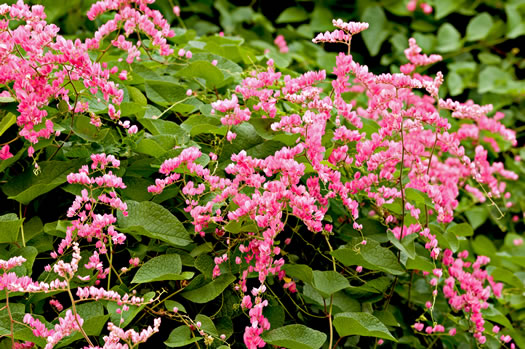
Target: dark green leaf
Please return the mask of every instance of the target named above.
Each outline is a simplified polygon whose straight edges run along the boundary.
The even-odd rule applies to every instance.
[[[209,302],[219,296],[236,278],[231,274],[223,274],[218,277],[214,280],[207,284],[199,288],[181,293],[183,297],[195,303],[199,303],[200,304]]]
[[[203,338],[198,336],[192,338],[190,329],[186,325],[182,325],[174,329],[170,334],[168,338],[164,343],[167,347],[183,347],[198,341]]]
[[[297,325],[289,325],[282,327],[263,333],[262,337],[264,341],[271,345],[283,347],[291,349],[318,349],[325,343],[327,336],[325,333],[315,330],[303,325],[295,324]]]
[[[29,204],[35,198],[52,190],[65,182],[68,174],[75,172],[85,163],[85,159],[67,161],[44,161],[39,163],[40,169],[39,174],[35,175],[32,167],[27,168],[25,172],[2,186],[2,190],[9,198],[17,201],[25,205]]]
[[[150,260],[140,267],[133,278],[132,283],[146,283],[155,281],[174,280],[184,280],[193,277],[193,272],[181,272],[181,268],[182,268],[180,256],[177,254],[168,254],[156,257]]]
[[[350,287],[349,281],[342,275],[334,271],[323,271],[313,270],[313,280],[312,284],[321,294],[325,298],[343,289]]]
[[[354,249],[348,247],[339,249],[332,252],[332,255],[346,266],[355,265],[360,265],[368,269],[382,271],[396,275],[400,275],[404,273],[402,266],[398,263],[397,258],[391,250],[381,247],[379,243],[369,238],[367,245],[359,245],[359,251],[355,251]]]
[[[160,205],[149,201],[143,202],[127,201],[128,209],[128,216],[124,217],[119,211],[118,216],[119,226],[125,231],[158,239],[176,246],[185,246],[192,242],[189,233],[178,219],[166,209]]]

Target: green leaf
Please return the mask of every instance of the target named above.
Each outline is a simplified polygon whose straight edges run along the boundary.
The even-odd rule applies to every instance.
[[[327,336],[325,333],[315,330],[303,325],[297,324],[293,325],[288,325],[263,333],[261,337],[262,337],[264,341],[271,345],[293,349],[318,349],[325,343]]]
[[[440,0],[435,2],[436,12],[436,19],[440,19],[455,11],[461,6],[464,1],[465,0]]]
[[[160,105],[165,106],[171,105],[186,98],[186,90],[181,84],[177,84],[172,82],[162,81],[149,81],[149,80],[145,82],[145,88],[147,97],[152,101]]]
[[[288,263],[283,266],[283,270],[285,270],[287,276],[293,278],[300,280],[306,283],[312,283],[313,279],[313,274],[312,269],[308,265],[302,264],[288,264]]]
[[[450,92],[451,96],[456,96],[462,93],[465,87],[463,83],[463,79],[462,78],[459,74],[454,71],[451,71],[447,76],[446,83],[447,81],[447,86]]]
[[[506,93],[507,89],[507,82],[513,78],[505,71],[498,67],[494,66],[487,66],[479,73],[478,88],[478,92],[481,94],[488,92],[500,93],[501,94]]]
[[[181,273],[182,265],[180,256],[177,254],[169,254],[156,257],[150,260],[140,267],[133,278],[132,283],[146,283],[155,281],[174,280],[184,280],[192,278],[195,273],[189,272]]]
[[[27,168],[22,174],[17,176],[4,185],[2,185],[2,190],[8,197],[21,203],[26,206],[37,197],[48,192],[66,182],[66,178],[69,173],[75,172],[85,163],[85,159],[78,159],[67,161],[48,161],[40,162],[40,173],[35,175],[32,167]]]
[[[197,321],[201,322],[201,329],[205,331],[205,332],[214,336],[217,337],[219,336],[217,329],[212,320],[207,316],[202,314],[198,314],[195,319],[196,323]]]
[[[382,271],[396,275],[400,275],[404,273],[403,267],[399,263],[393,252],[386,248],[381,247],[377,241],[370,239],[367,240],[367,245],[359,245],[359,253],[352,248],[341,248],[336,250],[331,253],[335,258],[347,266],[356,265],[360,265],[367,269]]]
[[[0,136],[16,122],[16,116],[12,113],[7,113],[0,121]]]
[[[215,266],[215,264],[213,258],[207,254],[200,254],[195,260],[195,268],[201,272],[207,279],[211,279],[213,274],[213,270]]]
[[[23,219],[18,219],[18,216],[14,213],[8,213],[0,216],[0,243],[12,243],[17,241],[20,229],[21,224],[22,226]]]
[[[72,128],[75,134],[79,137],[90,142],[100,142],[107,136],[109,132],[109,128],[100,128],[95,126],[91,124],[89,117],[82,115],[77,115],[74,119]]]
[[[187,312],[185,308],[181,303],[171,300],[166,300],[164,303],[165,306],[168,311],[173,311],[173,307],[177,307],[179,312],[183,312],[185,313]]]
[[[203,337],[194,337],[192,338],[190,329],[184,325],[176,328],[171,332],[168,338],[164,343],[168,347],[182,347],[199,341]]]
[[[484,39],[488,34],[493,25],[493,21],[491,16],[486,12],[477,15],[471,19],[467,27],[466,32],[466,41],[476,41]]]
[[[439,52],[449,52],[457,50],[461,47],[461,36],[459,32],[449,23],[444,23],[439,29],[437,35],[437,45],[436,50]]]
[[[457,236],[465,236],[463,237],[473,236],[474,232],[470,224],[466,223],[462,223],[458,224],[452,225],[448,227],[447,232],[453,233]]]
[[[178,219],[166,209],[160,205],[149,201],[141,202],[131,201],[127,201],[128,211],[128,216],[124,217],[121,212],[118,212],[118,223],[122,230],[128,232],[146,236],[166,242],[176,246],[185,246],[192,242],[189,233]]]
[[[219,296],[236,278],[236,277],[231,274],[222,274],[214,280],[207,284],[199,288],[181,293],[183,297],[195,303],[199,303],[200,304],[209,302]]]
[[[16,101],[16,99],[14,99],[14,98],[10,96],[6,97],[2,96],[1,98],[0,96],[0,103],[10,103]]]
[[[492,321],[500,324],[509,329],[513,328],[512,324],[505,315],[504,315],[496,308],[493,305],[489,304],[489,307],[481,310],[484,319]]]
[[[323,271],[313,270],[313,280],[312,284],[321,294],[325,298],[343,289],[350,287],[349,281],[342,275],[334,271]]]
[[[505,11],[507,19],[507,32],[506,37],[512,39],[516,38],[521,35],[525,34],[525,17],[520,9],[520,4],[505,4]]]
[[[284,23],[300,22],[304,21],[308,19],[308,14],[303,8],[299,7],[295,6],[297,7],[290,7],[285,9],[274,22],[279,23],[277,24]]]
[[[366,45],[369,51],[372,56],[376,56],[378,54],[382,44],[388,37],[390,34],[386,27],[388,23],[382,7],[376,5],[366,8],[361,18],[362,22],[371,23],[370,27],[361,34]]]
[[[488,213],[486,208],[481,206],[480,206],[469,209],[470,210],[466,211],[465,214],[469,222],[472,227],[473,230],[475,230],[479,227],[486,221],[488,217]]]
[[[495,246],[491,240],[487,237],[483,235],[477,235],[474,240],[471,240],[472,247],[477,255],[492,256],[496,253],[497,250]]]
[[[340,336],[346,336],[357,335],[381,338],[391,340],[397,342],[397,341],[390,333],[384,324],[374,316],[368,313],[360,312],[347,312],[336,314],[334,317],[333,324]]]
[[[410,259],[414,259],[416,255],[415,248],[414,240],[418,238],[418,234],[411,234],[407,236],[404,237],[401,241],[395,237],[393,233],[389,230],[387,233],[387,236],[390,242],[395,246],[401,251],[405,253]]]
[[[424,257],[420,256],[417,256],[413,259],[408,259],[406,264],[406,268],[409,270],[417,270],[431,272],[434,268],[434,266],[432,262],[428,259]]]
[[[209,88],[215,87],[219,88],[223,86],[224,82],[224,76],[221,70],[207,61],[192,61],[186,67],[180,70],[177,74],[177,76],[185,78],[203,78],[206,82],[206,86]]]

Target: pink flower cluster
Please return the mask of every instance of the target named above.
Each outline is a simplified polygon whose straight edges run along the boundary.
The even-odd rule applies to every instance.
[[[15,99],[18,105],[17,125],[21,128],[19,135],[35,145],[40,138],[50,138],[54,133],[54,125],[44,108],[53,100],[58,99],[66,102],[69,110],[73,113],[88,112],[89,105],[74,91],[67,90],[68,82],[80,81],[95,96],[99,90],[107,103],[120,104],[123,98],[123,93],[113,81],[109,81],[111,72],[89,58],[87,45],[78,40],[74,41],[68,40],[57,34],[59,29],[56,25],[46,23],[43,5],[35,5],[30,7],[21,0],[10,6],[4,3],[0,7],[0,14],[5,18],[0,27],[0,62],[0,85],[8,86],[8,94]],[[5,159],[11,156],[7,145],[0,150],[0,159]],[[18,25],[15,29],[11,29],[11,23],[21,21],[25,25]],[[75,92],[74,100],[70,101],[71,92]],[[32,147],[29,154],[32,155]]]
[[[269,275],[277,275],[281,281],[285,275],[282,267],[285,261],[280,257],[281,249],[276,242],[290,216],[294,216],[313,233],[332,231],[332,225],[323,222],[330,198],[340,200],[356,230],[364,229],[356,220],[360,217],[358,195],[366,195],[378,208],[379,217],[399,239],[418,232],[433,260],[438,261],[442,250],[436,237],[422,221],[432,216],[439,222],[451,223],[461,187],[473,180],[488,187],[488,192],[494,197],[506,196],[504,179],[515,179],[517,175],[507,170],[499,163],[490,163],[482,145],[476,145],[474,160],[468,157],[459,132],[451,132],[448,118],[440,114],[439,109],[448,109],[465,124],[471,123],[512,140],[514,135],[499,122],[501,115],[489,118],[491,107],[438,99],[438,91],[444,80],[440,72],[433,78],[412,72],[417,66],[430,64],[441,59],[436,55],[424,56],[413,39],[406,54],[414,68],[407,73],[375,75],[343,52],[337,57],[331,93],[324,92],[317,84],[326,80],[326,72],[308,72],[294,78],[277,73],[270,59],[264,71],[254,71],[237,86],[231,98],[212,103],[213,113],[224,113],[220,120],[227,128],[227,141],[235,142],[231,128],[255,117],[274,119],[271,130],[297,135],[296,145],[284,147],[265,158],[251,157],[244,150],[230,156],[231,163],[225,168],[226,178],[197,163],[202,151],[194,147],[184,149],[179,156],[165,161],[158,172],[165,176],[147,189],[154,194],[161,193],[166,186],[181,182],[183,195],[196,233],[202,236],[214,232],[220,238],[229,222],[250,222],[257,227],[243,233],[244,242],[238,246],[242,256],[235,259],[242,267],[237,288],[246,294],[248,273],[257,272],[261,285],[256,297],[262,297],[264,282]],[[245,330],[245,345],[254,348],[263,344],[260,334],[264,331],[264,319],[251,315],[252,326]],[[347,44],[351,35],[365,29],[368,25],[333,21]],[[431,199],[433,208],[418,205],[406,199],[406,188],[416,189]],[[331,121],[336,125],[331,140],[331,151],[327,151],[326,128]],[[384,205],[401,201],[403,215],[390,212]],[[289,115],[276,109],[280,101],[293,105]],[[354,92],[367,94],[364,102],[348,98]],[[252,309],[252,298],[244,295],[243,308]],[[442,272],[435,272],[431,283],[436,289]],[[219,274],[224,256],[216,259],[215,276]],[[377,129],[365,132],[364,122],[377,124]],[[405,210],[416,223],[404,224]],[[293,281],[284,285],[291,293],[296,289]],[[444,332],[442,327],[430,327],[431,332]],[[188,177],[180,179],[181,165]],[[262,309],[264,301],[255,301]]]
[[[287,45],[286,41],[283,35],[279,35],[275,38],[274,42],[278,47],[281,53],[288,53],[289,49]]]
[[[153,3],[155,0],[101,0],[92,5],[87,15],[90,20],[94,20],[97,17],[109,11],[117,11],[114,17],[99,27],[93,38],[85,41],[90,49],[98,49],[102,40],[114,32],[124,30],[124,35],[120,35],[115,39],[111,41],[112,45],[127,52],[128,56],[126,62],[130,64],[134,62],[135,59],[140,60],[142,41],[135,43],[127,39],[130,35],[137,33],[140,39],[142,34],[151,41],[152,45],[158,48],[159,55],[168,56],[174,53],[174,51],[167,42],[167,38],[173,37],[176,34],[171,29],[169,24],[159,11],[150,9],[148,5]]]
[[[25,314],[23,321],[33,329],[33,334],[38,337],[42,337],[46,338],[47,342],[45,349],[52,349],[60,340],[76,331],[79,331],[84,321],[80,316],[74,316],[72,312],[68,308],[64,318],[59,317],[59,323],[55,325],[54,330],[48,330],[43,323],[42,323],[37,319],[33,318],[30,314]]]
[[[444,295],[448,300],[452,308],[456,311],[462,310],[467,313],[470,320],[474,326],[474,336],[480,344],[484,344],[487,338],[483,335],[485,322],[481,311],[488,308],[489,304],[487,301],[492,293],[497,297],[501,297],[501,292],[504,284],[494,282],[493,277],[480,267],[490,263],[490,258],[483,256],[478,256],[474,263],[466,261],[468,255],[468,251],[463,251],[459,253],[457,258],[454,258],[452,251],[446,249],[443,255],[443,265],[447,267],[449,276],[445,281],[443,288]],[[488,285],[484,284],[488,281]]]

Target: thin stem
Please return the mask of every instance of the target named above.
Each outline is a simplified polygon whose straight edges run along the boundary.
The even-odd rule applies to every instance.
[[[404,159],[405,149],[404,145],[403,124],[403,119],[401,115],[401,128],[400,126],[401,142],[402,147],[401,160],[400,173],[399,182],[401,195],[402,207],[401,226],[400,239],[398,240],[402,241],[403,237],[404,224],[405,210],[405,200],[403,184],[403,175]]]
[[[22,241],[23,248],[24,247],[26,247],[25,236],[24,232],[23,221],[22,222],[20,226]],[[22,219],[22,203],[19,203],[19,219]]]
[[[90,347],[94,346],[78,320],[79,316],[77,312],[75,301],[72,294],[70,286],[69,280],[67,280],[67,291],[72,303],[72,309],[75,319],[75,321],[81,333],[88,343]]]
[[[438,133],[436,128],[436,135],[434,143],[432,149],[429,159],[429,160],[426,173],[427,177],[429,177],[430,168],[431,166],[431,162],[437,145],[438,137]],[[424,206],[425,208],[425,216],[426,218],[425,227],[428,228],[429,222],[428,208],[426,202]]]
[[[9,293],[7,289],[6,289],[5,293],[6,295],[6,306],[10,321],[10,336],[13,349],[15,345],[14,336],[14,319],[13,319],[9,304]]]

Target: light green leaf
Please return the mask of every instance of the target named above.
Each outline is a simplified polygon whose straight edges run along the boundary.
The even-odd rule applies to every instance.
[[[224,76],[221,70],[207,61],[192,61],[186,67],[180,70],[177,74],[177,76],[185,78],[203,78],[206,82],[206,86],[209,88],[215,87],[219,88],[223,86],[224,81]]]
[[[16,122],[16,116],[12,113],[7,113],[0,121],[0,136]]]
[[[283,23],[302,22],[308,19],[308,14],[303,8],[299,7],[295,6],[297,7],[290,7],[285,9],[279,16],[276,20],[275,22],[279,24]]]
[[[325,298],[343,289],[350,287],[349,281],[342,275],[334,271],[323,271],[313,270],[313,280],[312,284],[321,294]]]
[[[0,103],[10,103],[15,101],[17,100],[10,96],[8,97],[2,97],[4,96],[0,97]]]
[[[149,81],[148,79],[145,83],[146,94],[148,98],[155,103],[160,105],[165,106],[171,105],[186,98],[186,90],[181,84],[177,84],[172,82],[162,81]]]
[[[424,257],[420,256],[417,256],[413,259],[408,259],[406,264],[406,268],[409,270],[417,270],[431,272],[434,268],[434,266],[432,262],[428,259]]]
[[[128,232],[146,236],[166,242],[176,246],[185,246],[192,242],[189,233],[178,219],[166,209],[160,205],[149,201],[141,202],[131,201],[127,201],[128,211],[128,216],[124,217],[119,211],[118,216],[118,223],[122,230]]]
[[[18,216],[14,213],[8,213],[0,216],[0,243],[12,243],[17,241],[18,236],[23,220],[18,218]]]
[[[449,23],[445,23],[438,29],[437,40],[437,45],[436,50],[439,52],[449,52],[457,50],[461,47],[461,36],[459,32],[454,28],[454,26]]]
[[[467,27],[466,32],[466,41],[475,41],[485,39],[493,25],[493,21],[491,16],[486,12],[477,15],[471,19]]]
[[[199,341],[203,337],[192,337],[190,330],[187,326],[183,325],[176,328],[171,332],[168,338],[164,343],[168,347],[182,347]]]
[[[357,252],[352,248],[348,248],[348,247],[335,250],[331,254],[338,260],[347,266],[356,265],[360,265],[368,269],[382,271],[396,275],[400,275],[404,273],[403,267],[399,263],[393,252],[386,248],[381,247],[377,241],[369,239],[367,245],[359,245],[359,252]]]
[[[465,0],[440,0],[436,2],[435,1],[436,13],[436,19],[440,19],[455,11],[461,6],[464,1]]]
[[[173,311],[173,307],[177,307],[179,312],[183,312],[185,313],[187,312],[185,308],[181,303],[171,300],[166,300],[164,303],[165,306],[168,311]]]
[[[205,332],[214,336],[218,338],[219,334],[216,327],[211,319],[207,316],[202,314],[198,314],[195,319],[196,323],[197,321],[201,322],[201,329],[205,331]]]
[[[462,93],[464,89],[463,79],[462,78],[459,74],[454,71],[451,71],[447,76],[446,83],[447,81],[447,86],[450,92],[451,96],[456,96]]]
[[[397,341],[390,333],[386,327],[381,321],[371,314],[362,312],[347,312],[336,314],[334,317],[333,324],[340,336],[346,336],[357,335],[381,338],[391,340],[397,342]]]
[[[181,293],[183,297],[195,303],[200,303],[198,304],[206,303],[214,299],[220,295],[236,278],[231,274],[223,274],[218,277],[209,283],[199,288]]]
[[[520,12],[519,4],[505,4],[505,11],[507,19],[507,32],[506,37],[512,39],[516,38],[521,35],[525,34],[525,19],[521,10]]]
[[[387,233],[387,236],[390,242],[395,246],[401,251],[403,252],[411,259],[415,258],[416,255],[415,248],[414,240],[418,238],[418,234],[411,234],[407,236],[404,237],[401,241],[395,237],[393,233],[389,230]]]
[[[308,265],[302,264],[286,264],[283,266],[283,270],[285,270],[287,276],[293,278],[300,280],[306,283],[312,283],[313,279],[313,274],[312,269]]]
[[[462,236],[466,237],[471,236],[475,233],[474,232],[470,224],[466,223],[462,223],[458,224],[452,225],[448,227],[447,231],[456,235],[457,236]]]
[[[66,178],[69,173],[76,172],[84,163],[85,159],[79,159],[67,161],[44,161],[39,163],[40,167],[40,173],[35,175],[32,167],[27,168],[21,175],[17,176],[12,180],[2,186],[2,190],[8,197],[21,203],[27,205],[37,197],[48,192],[66,182]]]
[[[325,343],[327,336],[325,333],[315,330],[303,325],[296,324],[294,325],[288,325],[263,333],[262,337],[264,341],[271,345],[293,349],[318,349]]]
[[[361,34],[366,45],[371,55],[374,56],[378,54],[382,44],[388,37],[390,34],[386,27],[388,23],[382,7],[376,5],[366,8],[361,18],[363,22],[371,23],[370,27]]]
[[[146,283],[155,281],[174,280],[183,280],[190,279],[194,273],[188,272],[181,273],[182,264],[180,256],[177,254],[169,254],[156,257],[150,260],[140,267],[133,278],[132,283]]]

